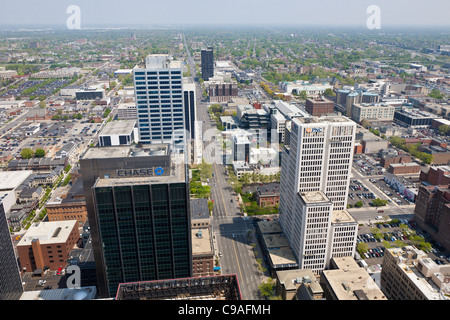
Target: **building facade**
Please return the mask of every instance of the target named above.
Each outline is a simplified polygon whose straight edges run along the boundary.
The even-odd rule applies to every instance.
[[[381,275],[381,288],[386,294],[389,300],[449,300],[449,281],[450,271],[447,267],[438,265],[422,251],[411,246],[400,248],[394,248],[385,250],[384,260],[383,261]]]
[[[292,128],[290,136],[290,145],[284,147],[281,160],[280,203],[280,223],[301,266],[316,270],[320,270],[326,267],[330,256],[333,239],[331,235],[332,215],[333,211],[341,211],[346,209],[355,138],[356,124],[346,117],[336,116],[337,117],[309,118],[296,118],[292,120]],[[310,209],[308,204],[305,200],[301,200],[301,194],[310,192],[321,192],[327,199],[313,205],[315,209]],[[321,222],[311,222],[307,219],[316,219]],[[309,253],[307,241],[311,241]],[[309,212],[317,217],[308,217]]]
[[[25,235],[21,239],[17,245],[17,250],[21,268],[27,272],[32,272],[38,269],[43,270],[45,266],[52,270],[57,270],[66,266],[70,253],[79,239],[78,225],[76,220],[67,220],[69,221],[49,222],[43,222],[32,224]]]
[[[92,239],[93,251],[96,263],[99,291],[101,297],[113,296],[116,292],[119,284],[124,282],[143,281],[188,277],[192,275],[191,225],[189,202],[189,188],[185,163],[182,157],[171,152],[170,144],[153,145],[145,146],[89,148],[80,161],[81,169]]]
[[[313,116],[320,116],[335,112],[334,111],[334,102],[329,100],[322,97],[317,97],[319,98],[311,99],[306,99],[305,108],[306,111]]]
[[[183,98],[182,67],[180,61],[172,61],[169,55],[156,54],[147,56],[144,68],[137,68],[133,69],[133,74],[135,89],[135,94],[137,109],[137,123],[139,131],[139,141],[145,144],[162,143],[172,143],[183,147],[184,141],[185,118]]]
[[[212,47],[208,47],[207,49],[202,49],[201,52],[201,75],[203,80],[208,81],[210,77],[211,78],[214,77],[214,52]]]
[[[2,201],[0,203],[0,243],[2,244],[0,247],[0,300],[19,300],[23,292],[22,281],[20,275],[19,268],[13,245]]]

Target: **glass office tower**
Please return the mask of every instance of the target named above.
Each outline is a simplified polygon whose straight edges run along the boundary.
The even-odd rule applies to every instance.
[[[96,261],[98,277],[99,295],[103,297],[115,296],[119,284],[126,282],[157,280],[190,277],[192,273],[192,263],[189,203],[189,189],[185,163],[171,161],[176,155],[170,154],[170,145],[146,145],[142,147],[131,146],[121,147],[90,148],[80,161],[93,243],[94,255]]]
[[[152,54],[146,57],[144,67],[133,69],[133,76],[135,88],[135,94],[137,109],[137,120],[139,131],[139,141],[145,144],[160,143],[170,143],[183,147],[184,143],[185,117],[183,105],[183,97],[182,66],[180,61],[173,61],[169,55],[165,54]]]
[[[14,250],[4,209],[3,203],[0,200],[0,300],[19,300],[23,292],[23,288],[16,256]]]
[[[208,47],[207,49],[202,49],[201,52],[201,71],[202,79],[206,80],[207,82],[210,78],[214,77],[214,52],[212,47]]]

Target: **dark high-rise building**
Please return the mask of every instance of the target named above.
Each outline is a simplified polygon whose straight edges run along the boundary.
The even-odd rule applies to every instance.
[[[19,300],[23,292],[23,288],[16,256],[14,250],[9,230],[4,208],[3,204],[0,200],[0,300]]]
[[[211,47],[206,48],[208,49],[202,49],[201,54],[201,71],[202,77],[206,82],[210,78],[214,77],[214,55],[213,48]]]
[[[99,294],[102,298],[115,296],[119,283],[191,277],[192,271],[191,230],[189,202],[189,189],[185,161],[180,159],[185,156],[171,153],[170,144],[154,144],[141,146],[125,146],[90,148],[83,156],[80,163],[92,240],[93,249],[97,272]]]

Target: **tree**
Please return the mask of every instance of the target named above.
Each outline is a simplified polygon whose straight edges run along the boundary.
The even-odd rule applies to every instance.
[[[367,129],[368,128],[372,125],[371,124],[367,119],[362,119],[361,123],[360,121],[361,126],[362,126]]]
[[[24,159],[29,159],[33,157],[33,151],[29,148],[24,148],[21,152],[21,157]]]
[[[376,207],[380,206],[384,206],[387,205],[388,201],[387,200],[383,200],[379,198],[378,198],[376,199],[375,199],[372,201],[373,205],[378,206]]]
[[[440,125],[438,128],[438,132],[442,135],[447,135],[450,131],[450,126],[446,125]]]
[[[272,278],[268,278],[267,281],[263,282],[259,285],[259,289],[262,296],[266,298],[268,298],[273,295],[273,292],[274,286]]]
[[[45,154],[45,150],[41,149],[37,149],[35,152],[35,157],[44,157],[46,153]]]
[[[427,96],[437,99],[442,99],[444,98],[440,91],[436,89],[433,89],[429,95]]]
[[[331,88],[327,88],[324,92],[325,95],[330,96],[335,96],[336,94],[334,92]]]
[[[363,202],[361,200],[355,203],[355,207],[359,208],[363,206]]]

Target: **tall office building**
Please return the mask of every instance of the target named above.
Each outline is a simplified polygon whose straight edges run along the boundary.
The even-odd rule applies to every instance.
[[[357,228],[356,222],[346,212],[347,200],[353,156],[356,126],[354,122],[343,116],[332,116],[328,117],[293,118],[289,145],[285,145],[281,159],[280,204],[280,224],[289,241],[295,255],[302,267],[320,270],[327,267],[329,259],[336,254],[346,254],[353,255]],[[349,232],[349,237],[342,238],[341,233]]]
[[[215,77],[214,76],[214,55],[213,48],[211,47],[206,48],[208,49],[202,49],[201,52],[201,71],[202,79],[208,82],[209,78]]]
[[[19,300],[23,292],[23,289],[17,259],[15,254],[11,237],[3,204],[0,200],[0,300]]]
[[[200,165],[202,156],[202,147],[203,145],[201,136],[202,134],[200,124],[197,120],[196,91],[196,85],[194,81],[189,78],[183,78],[183,94],[185,122],[186,137],[187,147],[188,152],[186,152],[189,164],[195,163]]]
[[[187,176],[187,168],[184,161],[184,155],[172,152],[169,144],[154,144],[139,146],[126,146],[89,148],[80,161],[84,191],[91,230],[93,249],[97,272],[99,295],[102,297],[115,296],[119,283],[188,277],[192,276],[191,230],[189,203],[189,188]]]
[[[135,89],[135,94],[137,110],[137,120],[139,131],[139,139],[143,144],[166,143],[171,143],[177,147],[184,147],[185,119],[186,116],[184,112],[183,99],[182,66],[180,61],[173,61],[169,55],[165,54],[153,54],[146,57],[144,68],[137,68],[133,69],[133,73]]]

